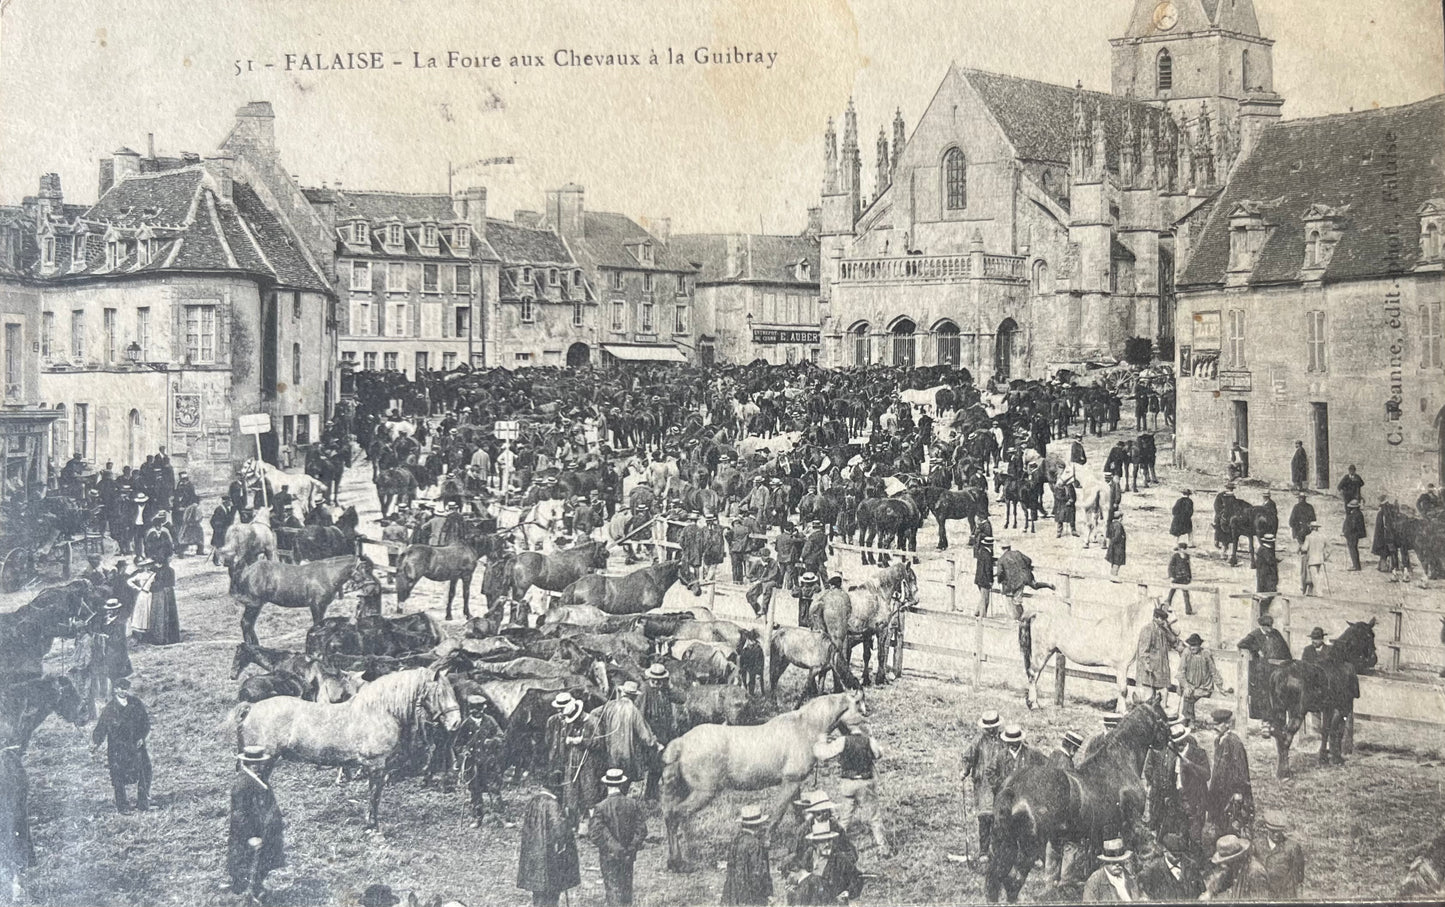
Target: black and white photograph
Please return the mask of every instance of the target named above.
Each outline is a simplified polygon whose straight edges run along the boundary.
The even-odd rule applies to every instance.
[[[0,0],[0,904],[72,907],[621,907],[1149,902],[1439,902],[1445,898],[1445,9],[1435,0],[957,0],[430,0]]]

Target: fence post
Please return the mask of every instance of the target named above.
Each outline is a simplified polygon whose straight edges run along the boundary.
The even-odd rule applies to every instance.
[[[1055,668],[1054,703],[1057,707],[1063,705],[1065,697],[1066,671],[1066,659],[1062,652],[1056,653]]]
[[[973,682],[973,686],[976,691],[981,685],[983,650],[983,625],[981,616],[975,615],[974,622]]]
[[[1282,602],[1283,606],[1282,610],[1283,626],[1281,631],[1288,646],[1292,649],[1291,614],[1291,600],[1289,596],[1277,596]]]
[[[1403,640],[1403,623],[1404,611],[1402,606],[1392,609],[1392,640],[1394,644],[1391,648],[1391,671],[1398,672],[1401,668],[1401,644]]]
[[[1354,741],[1355,719],[1353,711],[1345,717],[1345,726],[1343,739],[1341,749],[1343,755],[1348,755],[1352,753],[1354,749]]]
[[[1211,631],[1213,635],[1212,642],[1215,648],[1220,648],[1222,644],[1222,611],[1221,590],[1217,586],[1213,588],[1212,597]]]
[[[949,578],[948,584],[949,596],[949,610],[951,614],[958,610],[958,566],[957,559],[951,556],[948,558],[949,570],[948,574]]]
[[[896,678],[901,678],[903,670],[903,652],[905,636],[906,619],[907,609],[899,609],[897,616],[898,624],[895,632],[897,633],[896,642],[893,653],[894,673]]]
[[[1244,650],[1238,650],[1238,663],[1236,689],[1236,706],[1237,724],[1242,730],[1248,727],[1248,721],[1249,695],[1248,696],[1250,654]]]

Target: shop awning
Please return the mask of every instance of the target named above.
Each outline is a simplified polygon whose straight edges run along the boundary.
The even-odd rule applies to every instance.
[[[686,356],[674,346],[657,344],[604,344],[601,349],[620,360],[629,361],[671,362],[682,363],[688,362]]]

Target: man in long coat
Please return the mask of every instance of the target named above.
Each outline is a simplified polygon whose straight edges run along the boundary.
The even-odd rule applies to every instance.
[[[548,718],[545,736],[549,770],[560,774],[561,780],[558,790],[564,812],[574,828],[582,816],[591,810],[597,800],[598,773],[593,752],[597,739],[595,717],[585,714],[583,702],[569,697],[558,712]]]
[[[647,827],[642,805],[634,798],[627,795],[631,777],[615,767],[603,775],[602,782],[608,792],[596,808],[589,829],[591,839],[598,851],[607,907],[625,907],[633,902],[634,863],[638,852],[646,841]]]
[[[1291,511],[1288,521],[1292,536],[1296,544],[1302,543],[1309,530],[1310,523],[1316,520],[1316,512],[1313,506],[1307,501],[1305,493],[1301,491],[1298,495],[1298,499]]]
[[[247,746],[238,757],[239,765],[232,782],[230,793],[227,863],[231,891],[236,894],[247,894],[259,902],[267,873],[285,865],[283,818],[269,783],[275,761],[262,746]]]
[[[1288,644],[1280,632],[1274,628],[1272,615],[1262,613],[1258,619],[1258,626],[1239,642],[1238,648],[1249,653],[1251,657],[1248,674],[1249,694],[1249,718],[1268,719],[1272,716],[1272,697],[1269,681],[1274,668],[1292,659]]]
[[[1265,534],[1260,537],[1255,556],[1256,592],[1260,594],[1260,610],[1267,612],[1273,600],[1273,593],[1278,592],[1278,560],[1275,544],[1276,540],[1274,534]]]
[[[573,824],[564,816],[560,801],[562,776],[554,772],[549,778],[547,786],[529,802],[522,825],[516,887],[531,891],[533,896],[532,903],[541,907],[555,907],[562,893],[580,885],[580,870]]]
[[[127,678],[116,678],[112,684],[112,698],[103,709],[92,734],[92,750],[98,748],[103,741],[107,747],[107,764],[117,809],[123,813],[130,811],[126,789],[129,784],[137,785],[136,808],[141,811],[147,810],[152,776],[151,764],[146,744],[150,728],[148,711],[140,699],[130,695],[130,684]]]
[[[774,892],[768,848],[763,836],[763,829],[768,819],[756,805],[743,807],[740,816],[740,829],[729,846],[727,866],[721,901],[725,907],[765,907]]]
[[[1305,487],[1308,479],[1308,456],[1303,447],[1303,441],[1297,440],[1294,452],[1291,461],[1291,480],[1294,487],[1302,492]]]
[[[640,694],[640,709],[647,726],[656,742],[655,755],[682,732],[684,708],[681,695],[670,683],[670,673],[662,664],[656,663],[649,666],[643,675],[647,686]],[[650,800],[656,800],[660,794],[661,759],[653,758],[648,766],[645,796]]]
[[[1235,732],[1233,712],[1227,709],[1216,709],[1211,715],[1217,735],[1214,747],[1213,770],[1210,778],[1208,811],[1209,817],[1220,831],[1226,831],[1231,803],[1237,794],[1241,799],[1241,820],[1247,825],[1254,812],[1254,802],[1247,755],[1243,742]]]
[[[1192,498],[1192,489],[1186,488],[1181,493],[1181,497],[1177,499],[1173,506],[1171,515],[1170,534],[1179,542],[1184,542],[1192,545],[1194,505]]]
[[[1230,481],[1216,496],[1214,502],[1214,520],[1213,524],[1215,532],[1214,542],[1216,548],[1227,549],[1233,540],[1229,537],[1230,531],[1229,522],[1236,505],[1234,497],[1234,484]]]
[[[641,690],[635,681],[628,680],[622,686],[622,695],[609,701],[598,709],[595,716],[600,740],[606,751],[606,768],[619,769],[629,778],[645,778],[655,752],[660,746],[636,703]]]
[[[1002,542],[1003,551],[998,559],[997,566],[998,577],[1001,590],[1009,598],[1012,605],[1015,619],[1021,619],[1023,614],[1022,593],[1025,588],[1054,590],[1053,584],[1039,582],[1034,578],[1032,561],[1029,557],[1011,546],[1009,542]]]
[[[1178,755],[1178,770],[1179,794],[1188,827],[1188,839],[1196,850],[1204,848],[1204,829],[1208,814],[1211,774],[1211,768],[1208,754],[1191,733],[1181,725],[1171,726],[1171,744]]]
[[[979,602],[975,609],[974,616],[987,616],[995,574],[994,540],[991,535],[982,538],[974,550],[975,560],[975,584],[980,594]]]
[[[972,779],[972,805],[977,818],[979,838],[979,854],[981,859],[987,859],[990,852],[993,822],[994,796],[993,780],[1005,756],[1007,745],[1000,739],[1001,719],[996,711],[988,711],[979,720],[980,732],[964,753],[962,779],[966,781]]]
[[[1106,559],[1109,565],[1111,578],[1117,578],[1120,570],[1127,562],[1127,532],[1124,526],[1121,513],[1115,513],[1109,524],[1106,539],[1107,544]]]
[[[1076,507],[1077,493],[1072,483],[1065,481],[1061,481],[1053,486],[1054,514],[1057,526],[1056,537],[1061,537],[1066,525],[1073,536],[1077,536],[1076,521]]]
[[[1161,607],[1155,607],[1152,621],[1141,630],[1137,641],[1136,660],[1136,675],[1138,688],[1150,698],[1162,697],[1166,700],[1171,681],[1170,652],[1183,650],[1179,637],[1169,623],[1169,612]]]
[[[1361,568],[1359,549],[1359,542],[1367,537],[1366,526],[1360,501],[1352,500],[1345,505],[1345,514],[1342,528],[1342,532],[1350,559],[1351,564],[1348,570],[1352,572],[1359,572]]]

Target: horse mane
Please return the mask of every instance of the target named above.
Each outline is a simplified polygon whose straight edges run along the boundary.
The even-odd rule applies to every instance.
[[[415,668],[384,675],[362,686],[351,701],[359,708],[376,708],[385,711],[399,720],[409,724],[426,686],[432,679],[432,671],[428,668]]]
[[[1076,765],[1079,769],[1103,761],[1105,753],[1112,754],[1125,747],[1136,726],[1144,723],[1146,719],[1151,717],[1157,720],[1163,720],[1150,714],[1151,706],[1146,703],[1133,708],[1122,718],[1114,729],[1106,732],[1098,746],[1091,747],[1085,758]]]

